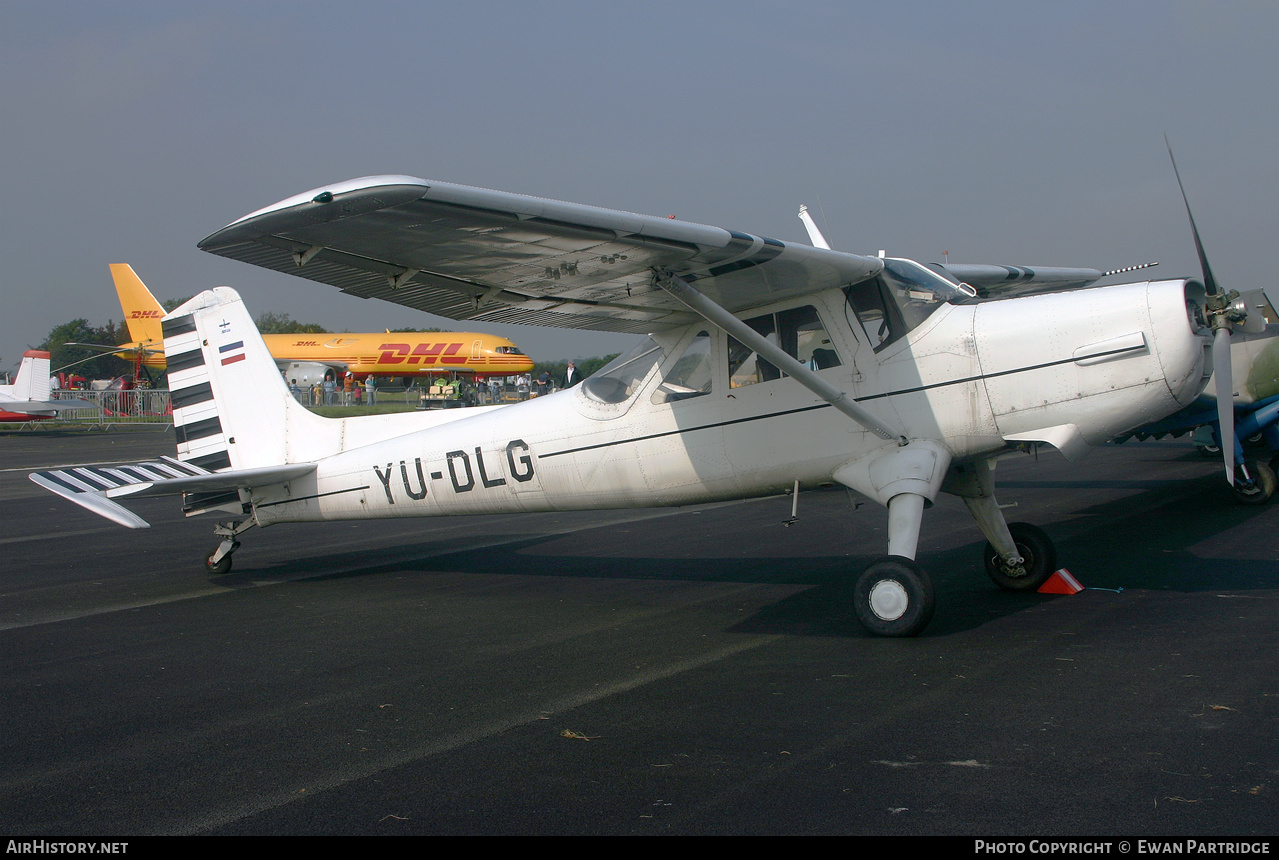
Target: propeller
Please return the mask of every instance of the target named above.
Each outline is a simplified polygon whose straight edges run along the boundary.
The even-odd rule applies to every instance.
[[[156,355],[163,355],[164,351],[162,347],[158,348],[150,346],[151,341],[147,341],[136,345],[126,345],[110,346],[106,345],[72,342],[64,342],[64,346],[85,349],[96,350],[100,353],[67,364],[53,370],[55,374],[105,356],[131,352],[136,354],[136,364],[140,365],[146,358]],[[130,360],[119,356],[123,360]]]
[[[1234,428],[1234,396],[1231,359],[1231,336],[1233,332],[1259,333],[1265,329],[1265,320],[1262,313],[1249,307],[1237,291],[1225,292],[1218,285],[1211,270],[1166,133],[1165,141],[1190,223],[1205,288],[1205,312],[1213,331],[1212,358],[1221,448],[1227,479],[1233,485],[1235,481],[1235,452],[1237,443]],[[1245,468],[1244,477],[1251,480]]]

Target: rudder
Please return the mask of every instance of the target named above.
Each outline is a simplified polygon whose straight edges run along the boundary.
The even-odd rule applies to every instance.
[[[24,354],[12,386],[9,392],[15,399],[27,401],[48,401],[51,396],[50,373],[50,353],[42,350],[26,350]]]
[[[110,269],[130,337],[135,342],[141,344],[159,344],[163,338],[161,320],[165,314],[163,308],[128,264],[109,264]]]
[[[291,427],[306,437],[306,426],[327,421],[312,414],[294,399],[238,294],[231,288],[219,287],[196,296],[164,318],[162,324],[179,459],[212,471],[281,465],[290,462],[288,436]]]

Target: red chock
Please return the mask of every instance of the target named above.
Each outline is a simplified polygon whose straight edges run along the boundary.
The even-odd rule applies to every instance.
[[[1067,569],[1063,568],[1053,573],[1045,583],[1038,589],[1039,593],[1073,595],[1085,589],[1073,576]]]

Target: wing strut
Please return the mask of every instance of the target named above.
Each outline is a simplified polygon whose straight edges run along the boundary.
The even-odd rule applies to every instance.
[[[871,414],[839,389],[822,378],[814,371],[768,340],[728,311],[715,303],[678,276],[668,271],[654,270],[654,283],[695,312],[732,336],[853,420],[885,440],[896,441],[899,446],[905,446],[909,441],[901,430]]]

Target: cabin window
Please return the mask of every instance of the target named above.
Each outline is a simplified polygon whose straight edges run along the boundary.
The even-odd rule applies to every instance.
[[[651,398],[654,404],[668,403],[700,396],[712,392],[711,337],[709,331],[704,330],[697,333],[678,360],[671,365]]]
[[[613,404],[622,403],[634,394],[655,366],[661,362],[665,353],[661,346],[650,338],[646,338],[631,350],[623,354],[584,381],[581,387],[585,395],[600,403]]]
[[[789,355],[812,369],[819,370],[840,365],[840,359],[814,306],[803,306],[742,321],[771,342],[779,346]],[[784,375],[774,365],[734,338],[728,337],[730,387],[736,388],[772,380]]]

